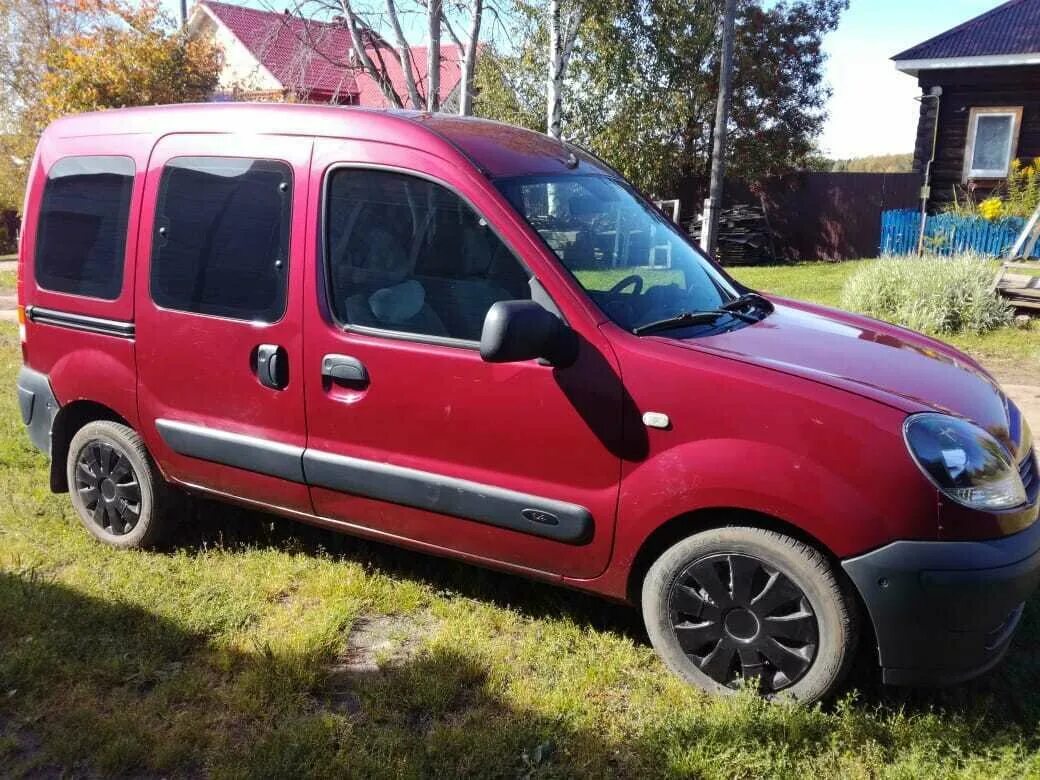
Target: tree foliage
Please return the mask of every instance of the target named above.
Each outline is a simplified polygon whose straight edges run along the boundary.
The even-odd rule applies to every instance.
[[[86,30],[57,41],[47,55],[47,70],[41,82],[41,100],[39,106],[45,121],[70,113],[110,108],[206,100],[216,86],[221,66],[221,54],[213,43],[203,38],[190,39],[184,31],[169,32],[170,21],[153,0],[137,6],[118,0],[96,0],[84,6],[87,11],[98,14],[98,22]]]
[[[39,135],[48,122],[65,114],[109,108],[206,100],[217,84],[221,63],[220,50],[207,40],[191,40],[183,31],[177,30],[155,0],[138,3],[127,0],[0,0],[0,10],[5,12],[0,41],[3,99],[2,113],[3,133],[0,137],[0,208],[20,208],[28,164]]]
[[[708,177],[719,72],[721,0],[602,0],[590,5],[574,51],[564,97],[564,136],[593,149],[643,188],[661,195],[674,193],[683,183]],[[727,165],[734,176],[753,179],[803,166],[812,159],[816,140],[826,118],[825,105],[830,93],[823,79],[823,36],[836,27],[848,0],[740,0],[736,30],[734,86]],[[520,2],[520,17],[528,21],[522,28],[517,55],[501,60],[511,85],[521,85],[505,94],[481,95],[477,112],[490,117],[503,110],[531,114],[530,91],[522,88],[545,72],[545,32],[536,3]]]
[[[871,155],[856,158],[842,159],[831,161],[827,169],[837,172],[890,173],[908,173],[912,171],[914,153]]]

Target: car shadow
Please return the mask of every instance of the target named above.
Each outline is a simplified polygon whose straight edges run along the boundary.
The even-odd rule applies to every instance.
[[[269,546],[313,554],[326,553],[376,569],[394,577],[421,583],[445,595],[455,594],[516,611],[532,619],[563,617],[577,625],[622,636],[642,646],[651,645],[637,608],[577,591],[355,537],[220,502],[196,499],[174,542],[186,549],[210,546]],[[863,710],[927,714],[938,709],[954,712],[979,711],[980,702],[995,702],[984,714],[996,724],[1040,725],[1040,621],[1040,597],[1027,604],[1020,629],[1005,660],[993,670],[975,680],[947,688],[901,688],[883,685],[875,654],[867,638],[847,683],[834,699],[824,705],[828,711],[849,692]]]
[[[0,571],[0,775],[67,776],[203,776],[215,769],[238,776],[567,776],[653,776],[666,770],[667,751],[700,744],[713,751],[742,746],[780,746],[792,756],[810,756],[836,740],[847,748],[907,739],[900,724],[915,718],[927,725],[918,731],[951,741],[958,750],[1002,751],[1033,743],[1040,718],[1036,693],[1040,654],[1033,649],[1040,624],[1040,608],[1032,604],[1008,664],[981,681],[944,692],[901,692],[869,686],[860,688],[851,718],[837,707],[796,717],[780,708],[739,703],[730,708],[709,706],[645,725],[638,734],[612,735],[594,720],[553,715],[519,703],[533,700],[506,682],[479,649],[435,644],[386,665],[350,665],[311,649],[282,650],[217,641],[179,621],[118,598],[98,598],[31,571]],[[630,632],[633,612],[588,597],[367,542],[357,542],[233,508],[203,507],[181,530],[181,547],[249,545],[334,555],[365,562],[391,574],[535,615],[561,615],[603,631]]]
[[[325,552],[396,577],[423,584],[443,594],[454,594],[517,610],[530,618],[565,617],[578,624],[601,631],[614,632],[641,644],[650,644],[637,609],[589,594],[446,558],[442,558],[337,532],[231,504],[193,497],[171,544],[176,548],[194,549],[217,546],[226,548],[266,546],[315,554]]]
[[[207,776],[215,767],[219,774],[249,777],[343,776],[372,777],[444,775],[447,769],[469,776],[521,776],[540,764],[547,764],[560,741],[583,753],[608,755],[608,747],[596,733],[510,705],[490,679],[490,668],[475,654],[436,648],[392,666],[339,672],[324,659],[302,652],[272,653],[269,648],[215,650],[207,637],[161,615],[124,602],[99,599],[29,572],[0,572],[0,773],[6,777]],[[305,684],[300,669],[325,663],[324,671]],[[195,722],[189,732],[175,722],[187,712]],[[437,755],[424,748],[424,735],[440,745]],[[170,744],[188,735],[189,745]]]

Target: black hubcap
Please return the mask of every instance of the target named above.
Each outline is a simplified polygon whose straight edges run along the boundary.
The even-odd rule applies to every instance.
[[[125,455],[107,442],[93,441],[81,450],[77,460],[75,474],[75,487],[89,516],[98,527],[113,535],[124,535],[132,531],[140,519],[141,503],[140,486],[132,466]]]
[[[668,596],[669,615],[677,638],[685,653],[701,671],[717,682],[734,688],[740,679],[757,679],[760,691],[767,693],[777,692],[794,684],[809,670],[815,657],[818,640],[818,622],[807,597],[787,576],[755,557],[737,553],[712,555],[695,561],[674,581]]]

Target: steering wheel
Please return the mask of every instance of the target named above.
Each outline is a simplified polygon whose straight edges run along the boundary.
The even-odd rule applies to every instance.
[[[643,278],[635,273],[622,279],[613,286],[607,293],[613,295],[619,294],[622,290],[629,286],[633,286],[632,295],[639,295],[642,291],[644,284]]]

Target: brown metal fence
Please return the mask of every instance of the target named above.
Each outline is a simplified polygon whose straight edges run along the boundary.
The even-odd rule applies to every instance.
[[[917,205],[922,182],[921,175],[910,173],[895,174],[800,172],[771,178],[752,184],[736,180],[727,181],[724,205],[747,204],[763,207],[775,239],[777,259],[784,261],[853,259],[877,256],[880,243],[882,212],[894,209],[913,208]],[[696,194],[700,188],[694,185],[685,188],[684,210],[691,218],[702,202]]]

